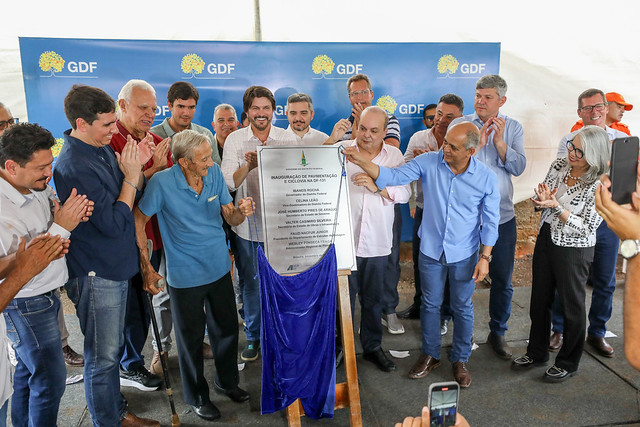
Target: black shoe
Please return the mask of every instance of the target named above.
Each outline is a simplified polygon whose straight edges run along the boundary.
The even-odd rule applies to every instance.
[[[144,366],[141,366],[128,371],[120,368],[120,386],[129,386],[134,387],[142,391],[156,391],[162,384],[162,379],[156,375],[149,372]]]
[[[418,305],[413,304],[407,308],[406,309],[399,312],[397,312],[397,317],[401,319],[419,319],[420,317],[420,306]]]
[[[245,348],[241,354],[241,359],[246,362],[255,360],[259,357],[260,353],[260,340],[252,341],[248,340]]]
[[[531,357],[525,354],[516,358],[512,361],[511,368],[514,370],[525,370],[533,367],[546,365],[547,361],[542,362],[538,362],[534,361]]]
[[[510,360],[513,355],[511,350],[504,338],[504,336],[500,336],[492,332],[488,335],[487,341],[491,346],[494,352],[501,358],[506,360]]]
[[[562,368],[560,368],[555,365],[551,366],[553,367],[548,368],[543,376],[543,381],[553,383],[557,383],[562,382],[576,374],[576,372],[569,372]]]
[[[381,370],[385,372],[391,372],[397,369],[396,365],[390,360],[386,356],[383,350],[380,347],[379,349],[371,352],[366,352],[362,354],[364,359],[373,363]]]
[[[340,347],[341,348],[336,347],[336,356],[335,363],[336,369],[340,367],[344,362],[344,352],[342,348]]]
[[[221,414],[217,407],[209,401],[200,405],[190,405],[191,409],[193,410],[195,414],[202,418],[206,420],[215,420],[220,418]]]
[[[214,386],[217,391],[224,394],[232,400],[232,401],[240,403],[244,402],[250,399],[250,394],[237,386],[232,389],[225,389],[219,385],[217,379],[214,379]]]

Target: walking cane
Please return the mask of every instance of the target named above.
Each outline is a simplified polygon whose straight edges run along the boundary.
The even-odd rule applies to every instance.
[[[150,293],[146,293],[149,307],[152,326],[160,358],[161,365],[164,376],[165,389],[169,400],[172,414],[172,425],[173,427],[181,425],[180,420],[175,408],[168,370],[168,367],[165,359],[163,355],[163,350],[152,301],[152,297]],[[153,250],[153,244],[151,240],[147,241],[149,253],[149,258],[151,258],[151,254]],[[162,288],[165,283],[163,279],[159,279],[156,284],[156,288]]]

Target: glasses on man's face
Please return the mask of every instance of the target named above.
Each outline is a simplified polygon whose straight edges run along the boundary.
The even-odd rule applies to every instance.
[[[16,118],[11,118],[5,121],[0,121],[0,130],[5,130],[6,128],[11,126],[18,122]]]
[[[349,96],[352,97],[357,97],[361,95],[365,96],[369,95],[370,92],[371,94],[371,90],[369,89],[363,89],[365,90],[358,91],[354,91],[349,93]]]
[[[567,148],[569,151],[573,151],[576,158],[578,159],[582,159],[584,155],[584,151],[582,149],[576,148],[574,144],[573,145],[573,140],[568,140],[566,144]]]
[[[593,111],[594,109],[599,112],[603,111],[605,108],[606,104],[602,103],[601,103],[590,106],[585,106],[580,108],[581,111],[589,113]]]
[[[429,115],[425,117],[427,119],[425,120],[433,121],[435,117],[435,115]]]

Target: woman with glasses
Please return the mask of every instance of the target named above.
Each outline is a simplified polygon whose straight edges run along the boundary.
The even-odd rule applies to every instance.
[[[544,181],[534,190],[536,195],[531,199],[536,210],[542,210],[539,231],[533,255],[533,274],[530,307],[531,329],[526,354],[515,359],[512,363],[512,369],[523,370],[536,366],[548,365],[549,353],[551,311],[555,291],[564,310],[564,343],[555,360],[555,364],[546,370],[543,379],[548,382],[561,382],[574,375],[578,368],[584,345],[586,329],[585,300],[585,288],[590,266],[593,260],[597,229],[602,220],[595,209],[595,193],[599,183],[598,177],[607,171],[609,156],[609,139],[606,132],[598,126],[586,126],[571,140],[567,141],[568,153],[566,157],[556,159],[552,164]]]

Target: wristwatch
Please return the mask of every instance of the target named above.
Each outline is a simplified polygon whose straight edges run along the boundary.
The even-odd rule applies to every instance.
[[[620,252],[622,256],[626,259],[630,259],[637,255],[640,251],[640,240],[628,239],[622,241],[620,248]]]
[[[485,255],[481,253],[479,254],[479,258],[487,260],[489,262],[493,261],[492,260],[492,255]]]

